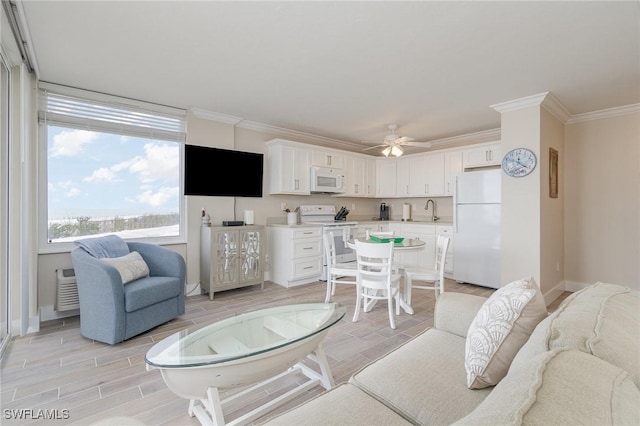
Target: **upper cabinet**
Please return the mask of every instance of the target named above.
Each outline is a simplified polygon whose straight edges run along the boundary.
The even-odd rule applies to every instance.
[[[311,152],[311,165],[314,166],[338,168],[342,169],[345,168],[345,156],[341,153],[329,150],[322,150],[313,149]]]
[[[376,197],[396,197],[396,159],[385,158],[376,158]]]
[[[453,196],[455,192],[455,180],[457,175],[463,171],[463,161],[462,159],[463,155],[462,151],[453,151],[444,153],[444,196]]]
[[[469,168],[501,165],[502,155],[501,143],[497,142],[494,143],[488,144],[472,148],[465,149],[463,152],[464,157],[463,160],[463,169]]]
[[[366,192],[366,175],[367,159],[361,156],[347,155],[344,158],[345,166],[345,192],[341,195],[345,196],[360,197],[368,196]]]
[[[455,191],[455,177],[466,169],[499,165],[502,157],[500,141],[472,146],[418,154],[407,155],[397,158],[377,157],[279,139],[274,139],[267,142],[267,178],[269,194],[310,195],[310,170],[312,166],[339,169],[344,171],[345,181],[344,192],[332,196],[346,197],[393,198],[453,196]]]
[[[305,148],[294,145],[287,144],[286,141],[276,139],[266,143],[267,147],[267,164],[269,188],[269,194],[279,194],[310,195],[310,173],[309,150]]]
[[[366,166],[365,181],[365,196],[370,197],[376,197],[377,175],[377,162],[375,157],[370,157],[365,159]]]

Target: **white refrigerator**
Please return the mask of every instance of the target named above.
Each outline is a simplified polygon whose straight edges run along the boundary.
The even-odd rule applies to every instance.
[[[459,282],[469,283],[492,288],[500,288],[501,278],[501,170],[497,169],[465,172],[458,175],[456,179],[455,208],[454,257],[455,261],[454,272],[454,279]]]

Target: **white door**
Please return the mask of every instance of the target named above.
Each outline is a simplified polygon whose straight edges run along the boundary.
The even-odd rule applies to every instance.
[[[9,273],[8,268],[9,260],[9,156],[9,70],[2,56],[0,55],[0,168],[0,288],[0,357],[1,359],[10,337],[9,285]]]

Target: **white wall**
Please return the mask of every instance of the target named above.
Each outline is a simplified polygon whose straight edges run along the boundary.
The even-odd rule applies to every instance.
[[[564,190],[566,194],[564,206],[566,220],[565,231],[565,278],[568,288],[578,288],[599,281],[618,283],[640,291],[640,112],[576,123],[567,125],[565,131],[565,179]]]

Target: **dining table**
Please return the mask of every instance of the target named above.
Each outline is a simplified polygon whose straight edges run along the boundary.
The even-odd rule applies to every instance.
[[[411,251],[422,250],[425,246],[425,242],[419,239],[413,238],[390,237],[394,239],[394,251],[398,250],[401,251]],[[404,297],[400,297],[399,301],[401,308],[408,314],[413,315],[414,311],[413,309]],[[355,239],[351,239],[346,242],[347,246],[355,250],[356,248]],[[376,241],[369,239],[361,239],[361,241],[372,243],[381,243],[380,241]],[[400,264],[396,264],[397,269],[404,269],[403,265]],[[368,309],[372,308],[376,301],[374,299]],[[400,293],[404,295],[405,291]],[[401,239],[401,241],[395,241]]]

